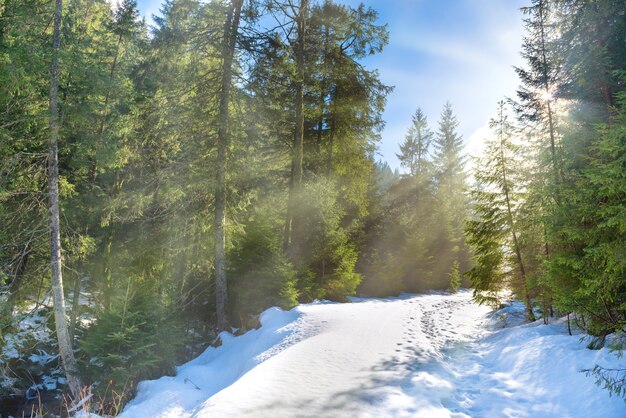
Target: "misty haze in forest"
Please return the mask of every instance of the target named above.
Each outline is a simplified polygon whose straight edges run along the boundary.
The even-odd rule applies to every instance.
[[[625,0],[527,0],[521,9],[500,0],[491,5],[463,0],[390,6],[378,1],[304,0],[118,0],[0,0],[0,416],[50,413],[69,417],[81,411],[116,417],[141,389],[138,382],[176,374],[176,368],[203,353],[251,353],[244,337],[283,323],[296,337],[263,348],[276,354],[322,331],[332,316],[317,311],[318,301],[326,301],[341,327],[346,304],[374,322],[376,309],[389,309],[390,317],[411,316],[407,303],[419,304],[425,338],[404,339],[399,345],[432,343],[433,360],[455,344],[465,347],[488,328],[482,325],[490,309],[538,326],[560,324],[563,335],[581,334],[590,350],[615,350],[608,361],[579,367],[606,389],[596,396],[626,396],[626,367],[612,356],[621,355],[626,321],[626,8]],[[493,41],[518,55],[518,62],[500,62],[512,83],[484,80],[485,97],[501,88],[490,109],[483,109],[483,97],[435,97],[421,76],[440,72],[450,84],[472,82],[477,69],[459,65],[444,73],[435,66],[451,57],[480,65],[497,58],[493,44],[480,53],[484,24],[505,8],[521,28]],[[413,35],[420,55],[414,87],[390,84],[400,52],[410,58],[411,48],[398,46]],[[423,34],[449,24],[443,16],[456,5],[476,12],[429,49]],[[401,11],[431,22],[412,34],[404,23],[384,20]],[[471,36],[478,52],[463,53],[448,40]],[[358,411],[396,416],[429,416],[414,409]],[[443,404],[447,412],[476,416],[491,412]],[[378,297],[397,304],[397,310],[376,305]],[[391,116],[409,95],[414,104]],[[443,297],[405,298],[434,291]],[[204,394],[202,382],[183,383]],[[456,325],[464,339],[447,334]],[[272,313],[273,306],[299,315]],[[237,365],[222,365],[225,377]],[[336,414],[350,416],[350,410],[337,408]],[[395,26],[404,31],[394,39]]]

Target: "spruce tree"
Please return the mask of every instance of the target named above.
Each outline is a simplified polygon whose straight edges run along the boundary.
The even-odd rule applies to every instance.
[[[305,75],[305,48],[307,40],[307,28],[309,17],[309,0],[299,0],[299,5],[289,3],[294,13],[292,17],[296,35],[291,41],[291,45],[295,68],[292,82],[294,93],[294,131],[292,151],[291,172],[289,183],[289,194],[283,242],[283,248],[295,265],[300,265],[302,256],[300,247],[303,236],[302,218],[299,212],[300,207],[298,203],[298,199],[302,193],[304,149],[304,105]]]
[[[560,311],[575,311],[585,318],[587,331],[602,338],[608,333],[622,329],[625,321],[626,286],[623,279],[626,271],[624,264],[626,220],[624,206],[626,195],[626,179],[625,175],[626,151],[626,96],[623,90],[616,97],[617,113],[612,119],[612,124],[598,124],[586,157],[587,165],[580,170],[577,178],[563,187],[563,201],[554,215],[554,232],[558,245],[555,250],[555,255],[549,262],[549,284],[554,292],[555,304]]]
[[[463,227],[468,215],[468,200],[466,194],[466,188],[467,174],[465,170],[466,159],[462,137],[458,133],[459,122],[453,112],[452,106],[449,102],[444,105],[433,144],[434,151],[433,158],[435,185],[437,204],[437,216],[445,232],[440,235],[439,242],[433,250],[440,255],[439,268],[434,273],[435,277],[446,276],[452,267],[453,260],[458,259],[462,270],[468,269],[469,265],[468,256],[464,240]]]
[[[466,228],[469,244],[473,246],[475,254],[475,266],[467,273],[474,288],[474,298],[480,302],[497,302],[496,293],[508,287],[525,300],[528,320],[534,320],[526,265],[520,244],[517,217],[518,210],[524,199],[522,184],[519,176],[522,171],[518,159],[519,148],[514,142],[515,129],[508,119],[504,102],[499,102],[498,107],[498,117],[490,121],[490,126],[494,133],[494,138],[486,142],[485,156],[478,160],[475,175],[477,185],[471,192],[475,205],[476,218],[469,221]]]
[[[230,98],[233,73],[233,61],[239,33],[239,24],[243,0],[232,0],[228,10],[227,17],[224,27],[222,55],[221,80],[218,117],[218,149],[216,179],[217,186],[215,196],[215,218],[214,222],[215,234],[215,284],[217,327],[221,330],[226,329],[227,321],[226,313],[227,297],[226,256],[226,213],[227,171],[228,153],[230,144],[229,115]]]
[[[530,124],[547,139],[553,184],[557,186],[562,176],[558,146],[557,117],[555,109],[557,89],[561,79],[561,63],[562,59],[554,42],[555,28],[552,22],[553,8],[547,0],[533,0],[532,5],[521,9],[528,17],[524,19],[526,34],[523,41],[522,50],[522,56],[526,62],[526,67],[515,67],[522,84],[517,92],[518,101],[514,102],[514,108],[522,122]]]
[[[449,289],[450,293],[457,293],[461,285],[461,278],[462,280],[459,263],[456,259],[453,263],[453,267],[451,272],[449,275],[450,280]]]
[[[400,153],[396,154],[402,166],[408,168],[411,176],[422,176],[427,172],[429,163],[428,159],[430,146],[433,139],[433,134],[428,127],[426,117],[419,107],[412,117],[412,123],[405,137],[404,141],[400,146]]]

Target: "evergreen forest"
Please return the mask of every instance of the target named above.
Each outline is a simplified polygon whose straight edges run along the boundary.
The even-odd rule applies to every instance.
[[[220,341],[219,332],[227,330],[239,335],[259,326],[259,314],[273,305],[285,310],[320,299],[348,303],[352,296],[375,298],[470,287],[475,301],[498,309],[509,294],[524,302],[528,321],[566,316],[569,324],[594,337],[589,348],[604,347],[608,336],[625,332],[626,328],[626,0],[529,0],[524,15],[523,66],[512,68],[518,77],[517,94],[494,103],[483,155],[467,155],[452,97],[442,97],[438,120],[428,120],[424,109],[409,109],[414,114],[396,152],[401,167],[393,169],[379,154],[385,104],[394,87],[381,81],[379,70],[364,63],[383,51],[393,34],[374,8],[346,6],[339,0],[166,0],[151,24],[141,17],[135,0],[122,0],[113,6],[108,0],[0,0],[0,347],[0,403],[33,395],[28,387],[41,389],[38,399],[65,409],[72,399],[97,398],[97,413],[115,416],[136,393],[138,381],[175,373],[175,368]],[[22,323],[29,316],[52,331],[43,338]],[[59,384],[51,392],[37,376],[45,375]],[[51,357],[39,364],[23,360],[34,353]]]

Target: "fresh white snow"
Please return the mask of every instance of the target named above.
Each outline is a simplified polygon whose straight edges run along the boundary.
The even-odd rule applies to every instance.
[[[504,320],[511,320],[522,308],[514,304],[509,315],[495,315],[471,301],[471,292],[463,291],[455,295],[443,294],[415,295],[384,299],[354,299],[352,304],[318,303],[302,305],[287,312],[272,307],[261,316],[262,327],[238,337],[223,333],[221,347],[208,349],[197,358],[178,368],[176,376],[141,382],[137,397],[129,403],[120,418],[189,417],[404,417],[626,417],[626,403],[596,386],[592,378],[579,371],[599,364],[605,367],[626,367],[625,363],[606,349],[590,352],[578,336],[568,336],[562,321],[545,326],[539,322],[502,328]]]

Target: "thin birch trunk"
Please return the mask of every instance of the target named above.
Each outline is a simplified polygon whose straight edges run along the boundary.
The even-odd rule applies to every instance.
[[[59,68],[59,54],[61,38],[62,7],[62,0],[56,0],[55,7],[50,86],[50,105],[49,126],[50,130],[49,143],[48,171],[51,244],[51,263],[53,296],[56,331],[60,354],[71,393],[77,399],[80,395],[82,385],[77,374],[77,364],[73,352],[67,324],[62,274],[62,252],[60,234],[59,179],[58,164],[59,119],[58,98]]]

